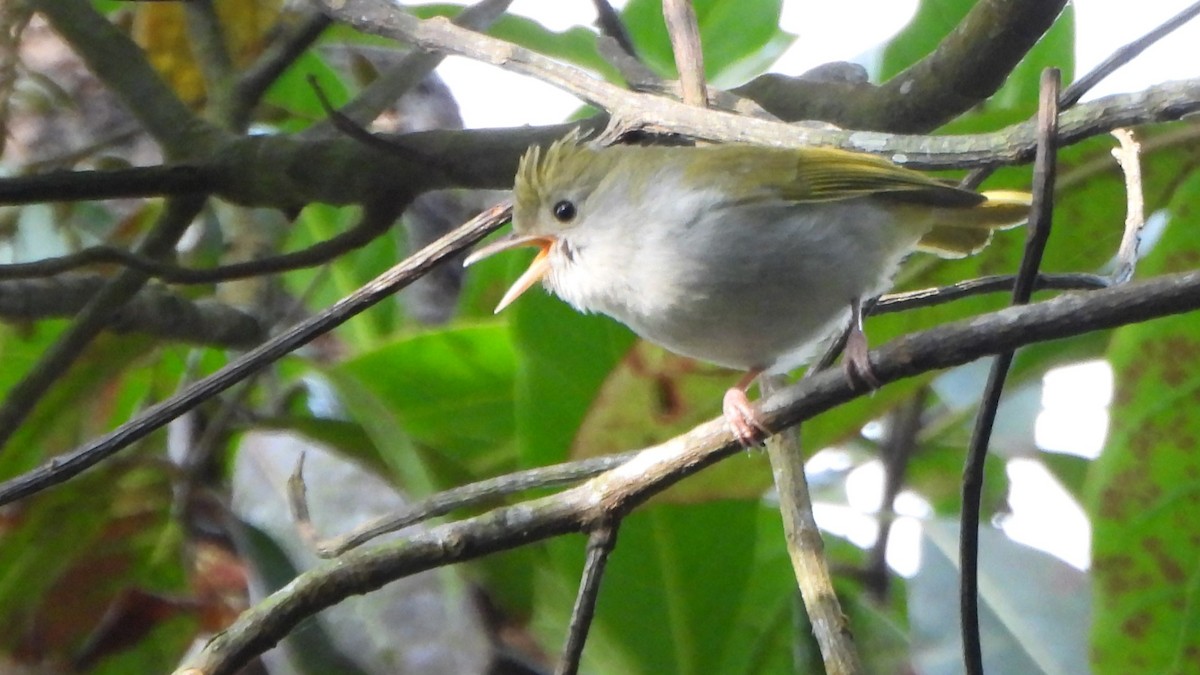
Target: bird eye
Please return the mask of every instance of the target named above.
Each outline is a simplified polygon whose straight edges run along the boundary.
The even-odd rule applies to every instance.
[[[559,221],[565,223],[574,219],[577,213],[575,205],[571,201],[563,200],[556,203],[553,207],[552,212],[554,217]]]

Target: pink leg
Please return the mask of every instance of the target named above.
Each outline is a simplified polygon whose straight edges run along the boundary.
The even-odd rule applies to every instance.
[[[862,318],[861,301],[856,299],[851,302],[851,322],[843,354],[842,363],[844,372],[848,381],[854,386],[863,385],[872,390],[880,388],[881,384],[875,375],[868,356],[869,349],[867,339],[863,329]]]
[[[762,370],[752,370],[745,375],[735,386],[726,391],[723,400],[723,415],[733,434],[740,444],[747,448],[760,445],[763,439],[770,434],[769,430],[764,426],[747,396],[746,391],[755,378],[760,374]]]

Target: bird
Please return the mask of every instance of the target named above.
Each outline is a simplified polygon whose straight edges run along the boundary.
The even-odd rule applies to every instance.
[[[843,365],[849,379],[878,387],[869,364],[861,310],[863,301],[887,291],[903,258],[917,249],[944,257],[961,257],[982,250],[996,230],[1019,225],[1028,217],[1030,195],[1013,191],[975,192],[874,155],[826,147],[785,148],[740,144],[689,146],[617,145],[599,148],[571,134],[545,147],[532,145],[520,160],[513,188],[512,233],[473,252],[466,265],[520,246],[539,249],[532,262],[507,291],[494,311],[500,312],[538,282],[580,312],[605,314],[626,325],[642,338],[682,355],[744,372],[744,376],[723,396],[723,415],[735,438],[746,447],[759,443],[768,433],[750,402],[746,391],[757,375],[786,373],[808,362],[844,331],[849,330]]]

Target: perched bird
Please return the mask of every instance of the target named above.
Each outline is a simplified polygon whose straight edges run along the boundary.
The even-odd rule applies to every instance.
[[[915,249],[958,258],[986,246],[993,230],[1020,224],[1028,215],[1029,195],[1015,192],[976,193],[871,155],[826,148],[786,149],[741,145],[690,147],[617,146],[598,149],[571,135],[544,149],[532,146],[521,160],[514,185],[513,234],[475,251],[466,264],[514,247],[533,246],[540,251],[498,304],[497,313],[538,282],[580,311],[604,313],[622,322],[642,337],[671,351],[748,373],[724,398],[724,416],[738,439],[749,446],[765,434],[745,393],[757,374],[787,372],[811,359],[829,339],[852,327],[844,362],[848,376],[873,383],[859,311],[862,301],[887,289],[903,257]]]

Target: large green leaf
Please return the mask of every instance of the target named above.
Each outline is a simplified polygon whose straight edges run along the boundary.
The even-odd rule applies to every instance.
[[[540,466],[565,460],[581,425],[606,379],[636,339],[625,327],[606,317],[595,315],[581,315],[559,300],[536,290],[526,294],[507,311],[518,355],[518,368],[516,378],[516,429],[522,461],[526,466]]]
[[[516,375],[516,356],[506,327],[498,323],[441,328],[404,337],[333,367],[330,372],[346,399],[375,409],[396,427],[388,432],[373,427],[381,422],[357,408],[351,411],[382,450],[388,443],[388,437],[395,433],[465,462],[483,460],[487,451],[506,444],[513,438],[514,379]]]
[[[746,594],[756,574],[757,529],[762,508],[757,502],[722,502],[688,506],[660,505],[638,511],[623,522],[603,581],[588,649],[584,656],[584,670],[596,673],[715,673],[722,662],[747,663],[757,635],[750,632],[775,630],[779,625],[769,617],[747,616],[743,611]],[[548,542],[559,590],[543,596],[540,611],[548,613],[539,624],[547,633],[546,640],[561,640],[562,616],[569,610],[573,593],[568,591],[577,583],[583,559],[584,538],[576,537]],[[786,574],[786,561],[778,561]],[[786,586],[775,591],[786,595]]]
[[[1200,337],[1198,316],[1191,314],[1118,329],[1108,353],[1116,374],[1116,396],[1112,407],[1113,433],[1087,479],[1088,510],[1092,520],[1096,615],[1092,631],[1093,665],[1097,673],[1157,672],[1185,673],[1195,665],[1200,649],[1200,539],[1194,515],[1200,511],[1200,458],[1195,441],[1200,437],[1200,421],[1193,412],[1200,392]],[[1144,275],[1195,268],[1200,260],[1200,217],[1194,206],[1200,198],[1200,172],[1193,172],[1182,184],[1170,206],[1171,220],[1163,237],[1140,265],[1139,273]]]

